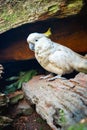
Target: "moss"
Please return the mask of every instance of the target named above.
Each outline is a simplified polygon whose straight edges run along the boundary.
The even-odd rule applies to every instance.
[[[71,1],[68,5],[67,8],[70,9],[76,8],[79,9],[80,10],[82,8],[83,4],[83,0],[73,0],[75,1]],[[78,7],[79,7],[80,8],[78,8]]]
[[[51,5],[53,6],[48,7],[48,10],[49,14],[53,14],[57,12],[59,10],[60,10],[57,4],[55,5]]]
[[[2,1],[4,2],[0,7],[0,32],[2,32],[9,29],[13,28],[24,23],[32,22],[39,19],[40,21],[40,16],[44,17],[42,18],[44,19],[48,18],[52,16],[53,17],[56,13],[57,15],[55,16],[59,18],[61,17],[65,17],[73,14],[77,14],[81,9],[83,4],[82,0],[68,0],[68,3],[65,2],[64,7],[64,8],[60,5],[63,5],[64,1],[62,0],[56,1],[58,0],[31,0],[33,1],[29,0],[10,0],[6,1]],[[60,13],[58,12],[60,9]],[[44,16],[45,14],[46,16],[46,17]]]
[[[15,23],[20,23],[21,20],[21,22],[24,21],[26,19],[28,19],[28,13],[26,9],[24,8],[23,7],[23,3],[22,2],[20,3],[21,2],[16,2],[13,7],[13,1],[11,4],[11,0],[6,6],[6,4],[2,6],[2,8],[0,10],[0,24],[1,22],[0,27],[0,31],[3,31],[4,29],[8,30],[8,29],[13,27],[13,25],[17,24]]]
[[[42,119],[42,118],[38,117],[36,120],[37,123],[42,124],[46,122]]]
[[[87,123],[82,123],[84,124],[78,123],[74,125],[69,127],[68,130],[87,130]]]
[[[24,96],[23,94],[18,94],[20,95],[17,95],[14,97],[10,99],[10,103],[13,104],[19,103],[17,102],[25,97]]]

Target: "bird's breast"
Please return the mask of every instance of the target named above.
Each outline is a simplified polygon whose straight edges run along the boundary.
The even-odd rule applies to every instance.
[[[40,65],[45,68],[48,64],[49,63],[48,58],[49,60],[49,52],[48,51],[44,51],[38,50],[40,51],[35,51],[35,56]]]

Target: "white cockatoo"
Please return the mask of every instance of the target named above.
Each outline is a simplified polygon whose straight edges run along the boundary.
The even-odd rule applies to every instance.
[[[27,41],[29,45],[29,48],[35,52],[35,56],[40,65],[46,70],[52,73],[54,73],[60,76],[64,75],[65,74],[73,72],[73,70],[75,70],[81,72],[87,73],[87,58],[84,57],[79,54],[78,54],[72,50],[67,47],[64,46],[58,43],[53,42],[52,40],[47,37],[49,36],[48,32],[43,34],[41,33],[32,33],[28,36]]]

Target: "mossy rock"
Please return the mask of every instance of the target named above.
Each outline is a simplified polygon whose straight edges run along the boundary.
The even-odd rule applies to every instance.
[[[57,0],[59,1],[55,0],[31,0],[2,0],[0,3],[0,31],[1,33],[12,28],[16,27],[25,23],[28,23],[33,22],[37,20],[44,20],[50,18],[56,17],[59,18],[63,18],[74,15],[79,14],[85,5],[84,0]],[[87,10],[86,12],[83,13],[87,13]]]

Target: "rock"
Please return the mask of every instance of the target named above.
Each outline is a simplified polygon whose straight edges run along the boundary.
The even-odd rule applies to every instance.
[[[82,14],[87,14],[87,11],[82,11],[86,5],[86,2],[83,0],[53,0],[35,0],[23,0],[19,1],[15,0],[12,1],[8,0],[2,0],[0,3],[0,32],[3,32],[12,28],[16,27],[25,23],[27,23],[41,20],[45,20],[49,18],[63,18],[74,15],[79,14],[82,12],[84,13]]]
[[[1,79],[1,75],[3,72],[3,67],[0,63],[0,77]]]
[[[58,130],[59,128],[63,128],[65,129],[70,126],[73,125],[83,119],[87,117],[87,79],[87,75],[82,73],[80,73],[73,79],[67,80],[57,79],[53,81],[40,80],[41,75],[33,77],[29,82],[23,84],[23,90],[25,94],[25,97],[34,104],[36,105],[36,109],[37,113],[41,115],[42,118],[46,120],[49,126],[54,130]]]
[[[8,95],[8,96],[10,104],[15,104],[19,102],[20,100],[24,98],[24,95],[22,91],[17,91],[15,92]]]
[[[9,101],[8,97],[4,94],[2,93],[0,93],[0,107],[4,106],[8,106],[7,105]]]
[[[84,119],[83,119],[78,123],[74,125],[69,127],[68,130],[86,130],[87,128],[87,118],[86,118]]]
[[[0,116],[0,129],[5,127],[11,124],[13,120],[11,118],[4,116]]]
[[[6,108],[7,108],[9,102],[9,98],[5,95],[6,94],[0,93],[0,113],[2,113],[5,109]]]
[[[26,101],[27,100],[22,100],[24,101],[21,101],[17,107],[17,109],[19,112],[19,114],[26,116],[31,115],[33,113],[33,109],[32,108]]]
[[[86,87],[87,85],[87,75],[84,75],[84,73],[79,73],[79,75],[76,75],[74,79],[70,79],[70,81],[75,81],[76,82],[81,86]]]
[[[85,118],[81,120],[80,123],[84,124],[85,122],[87,125],[87,118]]]
[[[31,104],[27,103],[28,102],[24,99],[20,101],[15,105],[10,106],[10,109],[9,114],[12,118],[16,118],[17,116],[17,118],[21,116],[28,116],[32,114],[33,112],[33,108],[29,105]],[[14,110],[13,108],[14,106]]]

